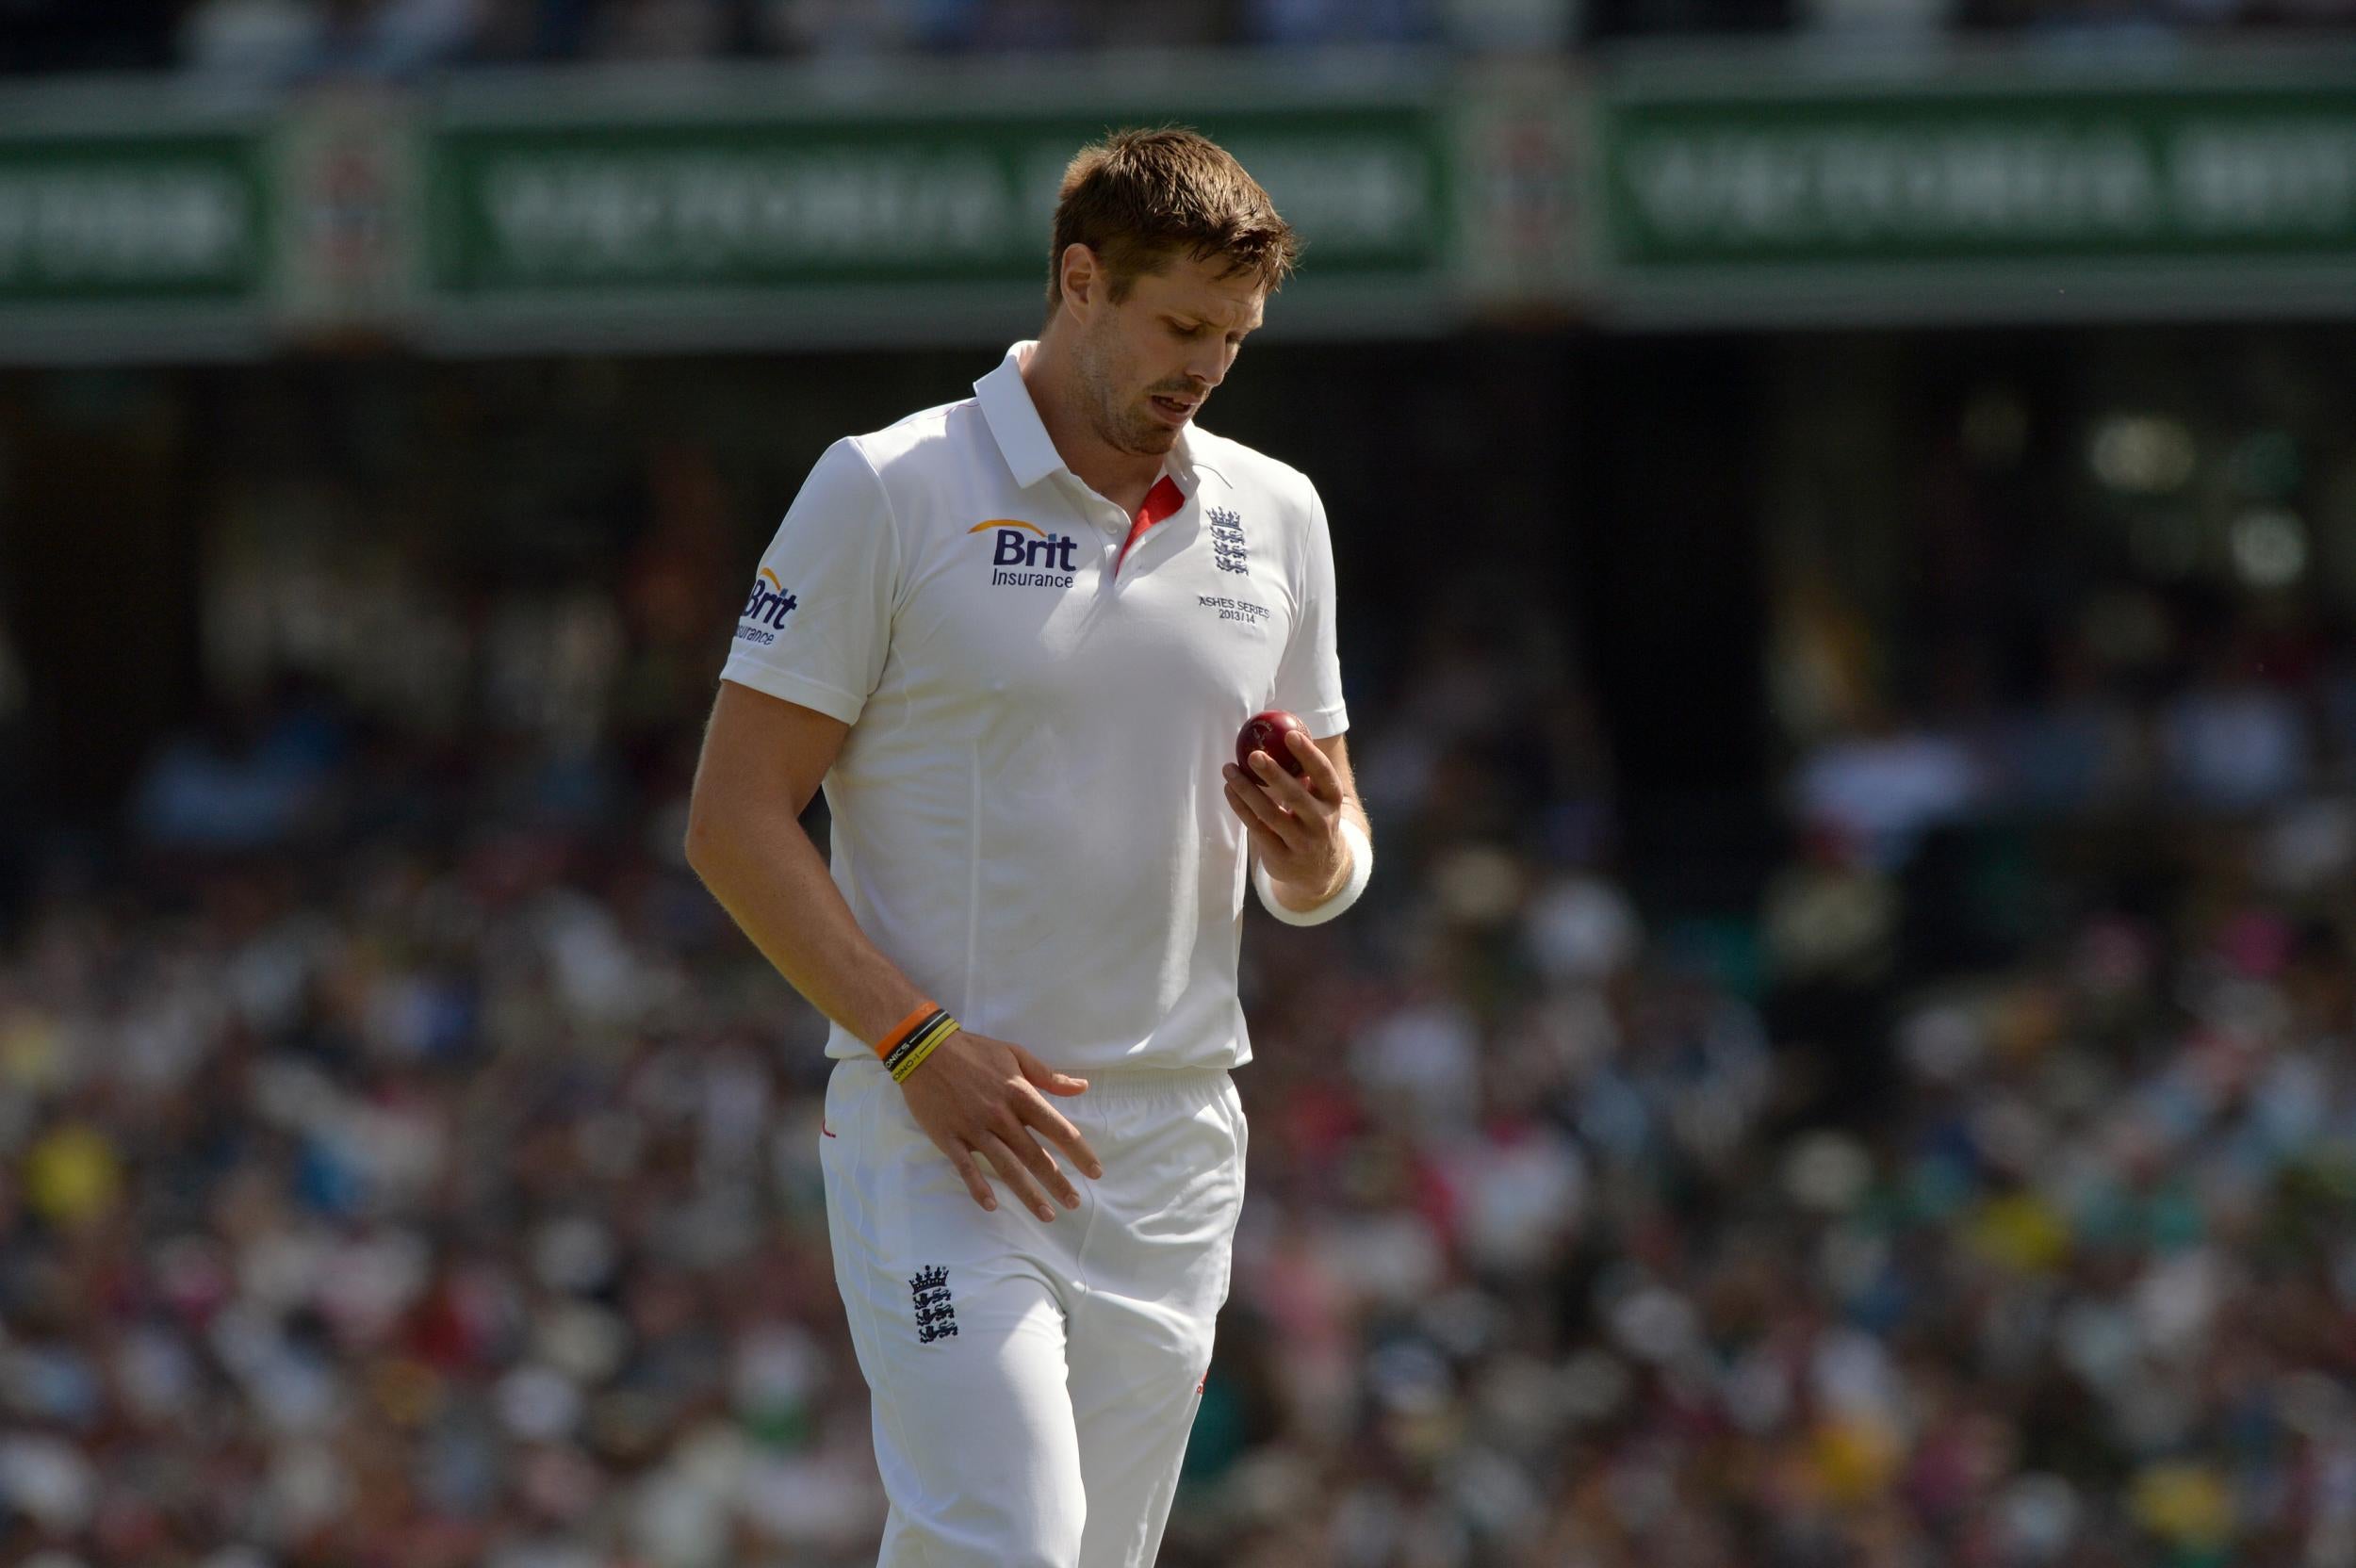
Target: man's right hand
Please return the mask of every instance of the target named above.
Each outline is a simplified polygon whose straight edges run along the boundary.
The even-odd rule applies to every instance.
[[[1072,1096],[1086,1092],[1086,1081],[1048,1069],[1021,1046],[960,1030],[937,1047],[900,1085],[914,1119],[955,1167],[976,1202],[987,1211],[997,1205],[976,1156],[1043,1221],[1052,1221],[1055,1212],[1040,1190],[1045,1186],[1068,1208],[1078,1208],[1078,1193],[1037,1137],[1041,1134],[1090,1179],[1102,1176],[1102,1165],[1075,1127],[1048,1102],[1046,1095]]]

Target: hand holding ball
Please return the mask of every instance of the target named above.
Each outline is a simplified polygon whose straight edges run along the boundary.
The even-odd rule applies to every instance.
[[[1257,713],[1243,725],[1237,736],[1235,768],[1221,767],[1228,805],[1246,828],[1252,853],[1251,875],[1263,906],[1286,924],[1315,924],[1334,918],[1357,899],[1372,871],[1372,847],[1366,830],[1345,813],[1351,802],[1345,766],[1317,748],[1315,739],[1299,716],[1280,710]],[[1275,765],[1263,774],[1253,766],[1253,754],[1265,752]],[[1302,739],[1297,752],[1292,737],[1296,731]]]
[[[1306,766],[1295,754],[1286,738],[1287,731],[1298,731],[1307,736],[1307,727],[1296,714],[1280,710],[1261,712],[1249,719],[1239,730],[1236,742],[1236,765],[1249,776],[1253,776],[1250,759],[1254,750],[1266,751],[1283,769],[1298,777],[1307,777]]]

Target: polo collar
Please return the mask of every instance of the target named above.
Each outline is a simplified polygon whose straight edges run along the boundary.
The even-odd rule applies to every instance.
[[[1071,472],[1049,435],[1021,374],[1023,367],[1037,345],[1034,339],[1012,344],[1000,365],[973,384],[977,403],[1019,489],[1027,489],[1053,475]],[[1164,468],[1189,495],[1194,487],[1194,467],[1187,430],[1182,429]]]

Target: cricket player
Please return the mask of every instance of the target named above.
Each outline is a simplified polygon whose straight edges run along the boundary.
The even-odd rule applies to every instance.
[[[1297,254],[1297,240],[1257,183],[1219,145],[1183,129],[1118,133],[1070,163],[1054,220],[1046,324],[959,400],[832,445],[817,462],[760,564],[723,674],[693,792],[688,858],[760,950],[833,1024],[821,1151],[836,1276],[873,1405],[874,1442],[890,1505],[880,1561],[894,1568],[1112,1568],[1155,1558],[1207,1366],[1243,1189],[1246,1127],[1229,1071],[1251,1057],[1236,986],[1245,881],[1281,919],[1306,924],[1339,914],[1366,884],[1373,852],[1344,743],[1332,552],[1320,500],[1304,475],[1196,425]],[[1298,713],[1297,779],[1264,751],[1235,766],[1241,722],[1270,707]],[[796,821],[822,780],[833,818],[830,869]]]

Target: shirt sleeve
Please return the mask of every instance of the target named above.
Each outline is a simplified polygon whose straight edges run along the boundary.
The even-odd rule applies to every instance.
[[[1337,614],[1333,551],[1323,504],[1313,489],[1297,615],[1276,678],[1272,705],[1299,715],[1314,737],[1323,739],[1347,730],[1348,716],[1342,690],[1337,645]]]
[[[900,564],[896,522],[878,474],[853,442],[845,438],[829,447],[815,465],[762,556],[740,614],[721,677],[854,724],[880,680],[887,658]]]

